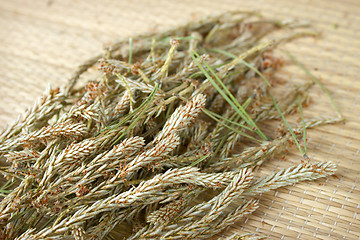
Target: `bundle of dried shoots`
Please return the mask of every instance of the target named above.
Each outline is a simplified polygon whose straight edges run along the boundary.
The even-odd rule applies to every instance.
[[[2,174],[10,180],[1,188],[0,217],[0,239],[109,239],[113,237],[135,239],[208,239],[258,208],[258,197],[261,193],[306,180],[313,180],[333,174],[336,166],[330,162],[310,163],[306,153],[306,128],[342,121],[341,117],[310,120],[302,119],[302,125],[291,127],[283,116],[293,114],[308,104],[308,92],[312,85],[319,82],[315,79],[290,89],[284,97],[274,98],[271,93],[278,85],[273,74],[284,62],[273,54],[279,44],[299,37],[317,35],[312,32],[296,29],[302,25],[294,21],[263,20],[256,12],[233,12],[197,21],[160,33],[152,33],[118,41],[106,49],[106,53],[95,57],[80,66],[65,86],[55,90],[48,90],[43,98],[21,118],[1,133],[0,153],[10,163],[1,167]],[[295,142],[308,161],[260,178],[254,178],[253,173],[264,162],[286,151]],[[276,136],[266,136],[260,127],[266,120],[283,120],[288,127]],[[81,84],[77,82],[80,75],[97,63],[100,73],[96,80]],[[292,29],[293,33],[285,37],[269,40],[272,32],[283,28]],[[227,239],[261,239],[249,233],[244,235],[233,235]],[[239,145],[248,146],[242,151],[236,150]],[[304,148],[298,144],[302,137]],[[205,197],[212,196],[210,200],[201,200]],[[237,205],[232,211],[230,205]]]

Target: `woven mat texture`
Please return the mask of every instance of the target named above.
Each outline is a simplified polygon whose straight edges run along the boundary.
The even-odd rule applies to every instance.
[[[360,189],[359,185],[360,169],[360,67],[359,63],[360,51],[360,0],[317,1],[305,0],[224,0],[220,1],[190,0],[175,1],[165,0],[141,0],[137,1],[125,0],[88,1],[72,0],[0,0],[0,128],[5,127],[37,99],[49,83],[53,86],[61,85],[77,66],[90,57],[102,51],[103,45],[118,38],[178,25],[188,20],[235,9],[258,10],[266,17],[281,19],[293,18],[310,20],[315,28],[323,33],[320,39],[303,39],[287,44],[284,48],[290,51],[316,75],[329,89],[347,121],[345,125],[324,126],[309,132],[308,150],[312,161],[329,160],[338,163],[338,171],[335,177],[302,183],[263,195],[261,199],[261,205],[257,212],[229,229],[226,233],[248,231],[270,236],[270,239],[360,239]],[[334,115],[328,99],[316,86],[311,92],[315,104],[305,111],[305,116]],[[285,160],[275,159],[263,167],[267,172],[299,163],[301,157],[294,148]],[[306,78],[301,71],[293,66],[291,78]]]

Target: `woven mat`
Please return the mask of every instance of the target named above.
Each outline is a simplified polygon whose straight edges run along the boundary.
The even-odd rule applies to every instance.
[[[360,106],[360,69],[358,61],[360,54],[360,4],[358,0],[329,1],[321,0],[316,1],[306,0],[289,1],[285,0],[222,0],[221,4],[215,1],[195,0],[172,1],[166,0],[113,1],[35,0],[1,0],[0,9],[0,128],[12,121],[41,94],[49,83],[53,86],[61,85],[78,64],[101,51],[103,45],[119,37],[175,26],[187,20],[235,9],[259,10],[264,16],[282,19],[294,18],[310,20],[316,28],[324,34],[320,39],[303,39],[286,45],[286,49],[290,50],[295,56],[318,76],[331,92],[347,121],[345,125],[337,125],[322,127],[309,132],[309,152],[312,160],[330,160],[339,164],[336,176],[314,182],[302,183],[263,195],[261,199],[261,206],[256,213],[229,229],[226,234],[245,231],[268,235],[272,239],[360,239],[360,188],[358,184],[360,175]],[[311,93],[315,103],[305,112],[306,116],[332,115],[333,111],[328,100],[320,90],[315,88]],[[299,163],[301,158],[295,149],[288,156],[286,160],[276,159],[264,166],[265,171],[269,171]],[[306,77],[294,67],[292,77]]]

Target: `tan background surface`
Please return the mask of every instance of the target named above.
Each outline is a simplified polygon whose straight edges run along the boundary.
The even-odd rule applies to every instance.
[[[287,44],[286,48],[318,76],[326,84],[347,120],[347,124],[322,127],[309,133],[309,153],[313,160],[334,160],[338,165],[337,177],[309,183],[303,183],[266,194],[261,200],[261,206],[256,213],[230,229],[232,231],[249,231],[269,235],[271,239],[360,239],[360,189],[359,185],[360,169],[360,76],[359,58],[360,54],[360,0],[319,1],[301,0],[296,1],[278,0],[265,1],[233,0],[214,1],[198,0],[173,1],[165,0],[148,1],[112,0],[101,1],[59,0],[37,1],[17,0],[0,0],[0,128],[9,123],[38,97],[49,83],[55,86],[62,84],[78,64],[101,51],[103,45],[119,37],[175,26],[187,20],[234,9],[258,9],[267,17],[275,17],[279,19],[297,18],[310,20],[323,35],[320,40],[306,39]],[[306,116],[332,115],[333,111],[328,100],[316,87],[311,93],[316,103],[305,112]],[[276,159],[265,166],[268,171],[298,163],[300,159],[295,148],[285,161]],[[304,77],[302,73],[294,68],[289,68],[294,72],[293,76]]]

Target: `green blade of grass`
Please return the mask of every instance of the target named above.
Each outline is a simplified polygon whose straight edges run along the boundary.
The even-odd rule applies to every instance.
[[[314,82],[319,85],[322,90],[327,94],[336,112],[341,119],[342,117],[342,116],[336,104],[331,95],[327,89],[308,69],[302,64],[292,55],[287,51],[285,51],[285,52],[296,65],[304,71],[307,76],[313,80],[313,82]]]
[[[154,98],[159,86],[159,84],[160,83],[156,82],[154,88],[154,89],[152,92],[144,102],[142,109],[139,107],[141,110],[138,115],[131,123],[126,129],[116,140],[113,144],[115,144],[121,140],[137,123],[142,116],[143,116],[146,111],[150,106],[151,103]]]
[[[196,161],[189,165],[190,166],[194,166],[201,162],[210,156],[211,156],[211,153],[209,153],[207,154]]]
[[[156,66],[156,62],[155,51],[156,44],[156,40],[153,36],[151,43],[151,48],[150,52],[151,58],[153,65],[154,66]]]
[[[133,42],[132,38],[129,38],[129,57],[128,62],[130,66],[132,64],[133,50]],[[130,68],[129,71],[131,71]]]
[[[1,193],[8,194],[12,192],[11,190],[0,190]]]
[[[8,181],[2,186],[1,185],[0,191],[6,191],[7,188],[11,187],[14,183],[14,182],[10,180]]]
[[[211,117],[212,116],[213,116],[224,121],[234,125],[238,126],[242,128],[244,128],[248,130],[253,131],[252,129],[248,127],[237,122],[235,122],[224,117],[213,112],[209,110],[204,108],[203,111],[206,114]]]
[[[243,64],[247,67],[252,70],[261,77],[268,86],[271,87],[271,85],[267,78],[257,69],[253,66],[244,60],[242,59],[238,59],[239,62]],[[237,56],[226,51],[219,49],[212,49],[213,52],[216,52],[232,58],[235,59],[237,58]]]
[[[261,131],[247,113],[244,109],[231,93],[228,89],[220,79],[209,65],[205,62],[204,63],[204,64],[212,74],[215,78],[215,80],[211,77],[209,73],[205,70],[203,66],[197,61],[196,56],[201,57],[194,50],[192,56],[192,57],[195,62],[203,73],[216,89],[233,108],[247,123],[248,125],[253,127],[257,133],[262,139],[267,140],[267,138]],[[219,87],[221,86],[224,90],[224,91]]]
[[[257,130],[259,135],[266,140],[267,138],[260,130],[250,117],[245,110],[231,93],[225,85],[221,80],[210,66],[205,62],[204,63],[204,64],[209,70],[213,75],[217,81],[220,85],[225,91],[234,103],[236,104],[238,108],[246,118],[244,120],[248,119],[248,124],[253,127]]]
[[[203,73],[202,71],[197,71],[199,72],[196,72],[190,75],[189,78],[196,78],[204,74]],[[212,67],[216,69],[223,66],[227,64],[228,63],[220,63],[222,64],[217,64],[213,66]]]
[[[208,116],[219,123],[221,125],[238,134],[248,138],[252,140],[257,142],[261,143],[263,142],[245,133],[240,131],[240,130],[234,128],[221,121],[211,114],[208,115]],[[204,113],[206,113],[205,110]]]
[[[153,94],[155,95],[157,91],[159,85],[160,84],[156,83],[153,91],[146,100],[142,102],[140,106],[133,110],[134,111],[130,113],[123,117],[124,118],[115,125],[113,126],[106,127],[99,132],[98,134],[99,134],[107,130],[112,130],[117,128],[122,125],[128,121],[142,109],[148,102],[148,98]],[[106,135],[110,133],[110,131],[106,134]]]
[[[223,97],[231,106],[232,107],[233,107],[235,111],[237,111],[239,115],[246,119],[245,117],[230,99],[224,92],[215,82],[210,75],[198,61],[195,56],[196,55],[192,55],[192,57],[194,61],[197,65],[201,71],[212,84],[214,87]]]
[[[47,222],[44,223],[40,228],[40,230],[44,229],[54,220],[56,219],[54,218],[58,217],[56,215],[51,217],[50,217]]]
[[[299,109],[302,121],[303,131],[303,135],[304,151],[305,153],[304,158],[307,158],[307,150],[306,133],[306,128],[304,120],[303,112],[301,104],[301,99],[299,95],[298,97],[298,101]]]
[[[276,101],[273,97],[274,96],[270,95],[274,104],[275,107],[281,116],[284,122],[287,126],[294,139],[295,142],[300,151],[304,156],[305,158],[307,157],[306,140],[306,133],[305,128],[304,121],[303,121],[304,133],[304,137],[303,135],[304,141],[304,148],[305,150],[303,151],[299,143],[298,142],[294,133],[283,114],[280,109]],[[239,62],[243,63],[246,66],[251,69],[255,72],[265,81],[268,86],[271,86],[269,82],[266,77],[259,72],[256,68],[249,64],[245,61],[243,59],[239,59]],[[218,49],[214,49],[214,51],[225,55],[229,57],[236,58],[236,56],[232,54],[222,50]],[[300,102],[299,101],[299,106],[302,117],[303,120],[303,118],[302,110]]]
[[[269,95],[271,98],[274,105],[276,109],[279,113],[286,126],[287,126],[296,144],[303,156],[305,155],[305,154],[300,145],[292,129],[286,119],[284,115],[278,105],[274,97],[269,93]]]
[[[243,105],[243,107],[246,111],[246,109],[254,98],[254,94],[252,94],[245,102]]]
[[[230,68],[235,65],[238,64],[238,61],[242,60],[255,53],[263,50],[273,45],[274,43],[274,41],[267,41],[269,42],[259,43],[261,44],[257,45],[256,46],[251,48],[245,52],[238,56],[229,63],[227,64],[228,68]]]
[[[220,142],[215,150],[213,155],[211,159],[208,162],[206,167],[208,167],[211,163],[216,155],[217,155],[220,150],[220,149],[224,144],[228,138],[231,133],[232,132],[229,132],[225,133],[223,137],[222,137]],[[238,114],[234,113],[228,120],[233,121],[231,122],[237,122],[239,120],[240,116]],[[253,97],[251,97],[253,96],[249,97],[243,105],[243,108],[246,109],[249,105]],[[229,131],[231,131],[230,129]],[[233,120],[234,118],[234,121]]]

